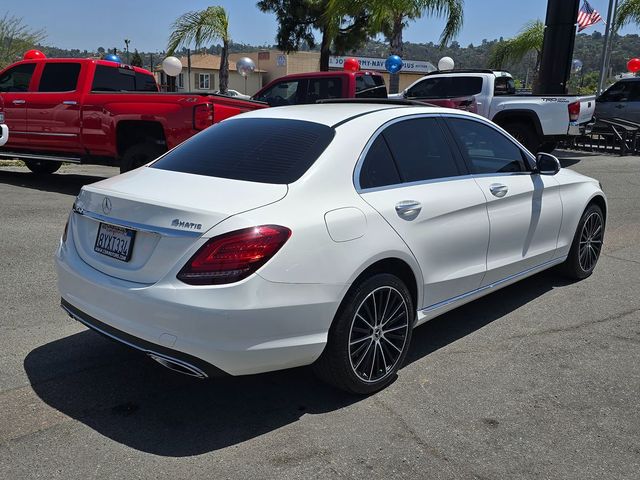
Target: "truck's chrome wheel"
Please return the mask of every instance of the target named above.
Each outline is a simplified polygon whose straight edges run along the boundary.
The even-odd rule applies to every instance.
[[[349,343],[349,355],[352,369],[361,380],[367,382],[377,382],[394,371],[404,349],[409,330],[409,317],[407,305],[403,297],[398,290],[389,286],[374,289],[364,300],[357,309],[351,324]]]
[[[579,263],[581,268],[586,272],[590,272],[595,266],[602,248],[603,238],[603,219],[599,212],[592,212],[584,223],[580,237],[579,250]]]

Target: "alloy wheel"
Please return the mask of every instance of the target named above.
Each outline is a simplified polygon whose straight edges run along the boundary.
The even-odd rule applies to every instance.
[[[358,308],[351,323],[351,327],[349,339],[349,354],[351,367],[360,380],[370,383],[379,381],[394,371],[405,347],[409,331],[409,314],[406,302],[401,293],[393,287],[385,286],[373,290],[362,302]]]
[[[592,212],[584,222],[580,238],[579,249],[579,263],[581,268],[586,272],[590,272],[595,266],[601,252],[603,239],[603,221],[601,215],[597,212]]]

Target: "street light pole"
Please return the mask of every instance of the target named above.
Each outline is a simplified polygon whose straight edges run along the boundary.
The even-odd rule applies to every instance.
[[[614,2],[617,6],[617,0],[609,0],[609,4],[603,46],[601,61],[600,75],[597,94],[602,93],[605,80],[607,76],[607,70],[609,51],[609,43],[613,28],[613,18],[615,14]]]

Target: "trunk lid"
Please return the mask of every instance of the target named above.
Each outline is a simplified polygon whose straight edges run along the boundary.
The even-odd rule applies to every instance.
[[[73,219],[70,225],[75,245],[79,255],[87,264],[108,275],[130,281],[147,284],[154,283],[167,274],[204,233],[228,217],[278,201],[286,196],[288,189],[287,185],[266,184],[204,176],[150,168],[142,168],[83,187],[75,203]],[[114,231],[119,232],[107,245],[98,242],[98,234],[108,235],[99,241],[111,240]],[[116,253],[105,254],[104,250],[119,249],[121,240],[123,247]],[[125,257],[125,251],[130,252],[130,260],[124,261],[113,256]],[[101,249],[104,253],[97,253],[96,248]],[[119,227],[114,229],[108,225]]]

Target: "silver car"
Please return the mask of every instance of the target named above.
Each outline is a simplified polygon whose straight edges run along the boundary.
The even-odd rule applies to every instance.
[[[622,79],[607,89],[596,101],[596,106],[595,115],[597,119],[610,119],[617,118],[640,123],[640,77]]]

